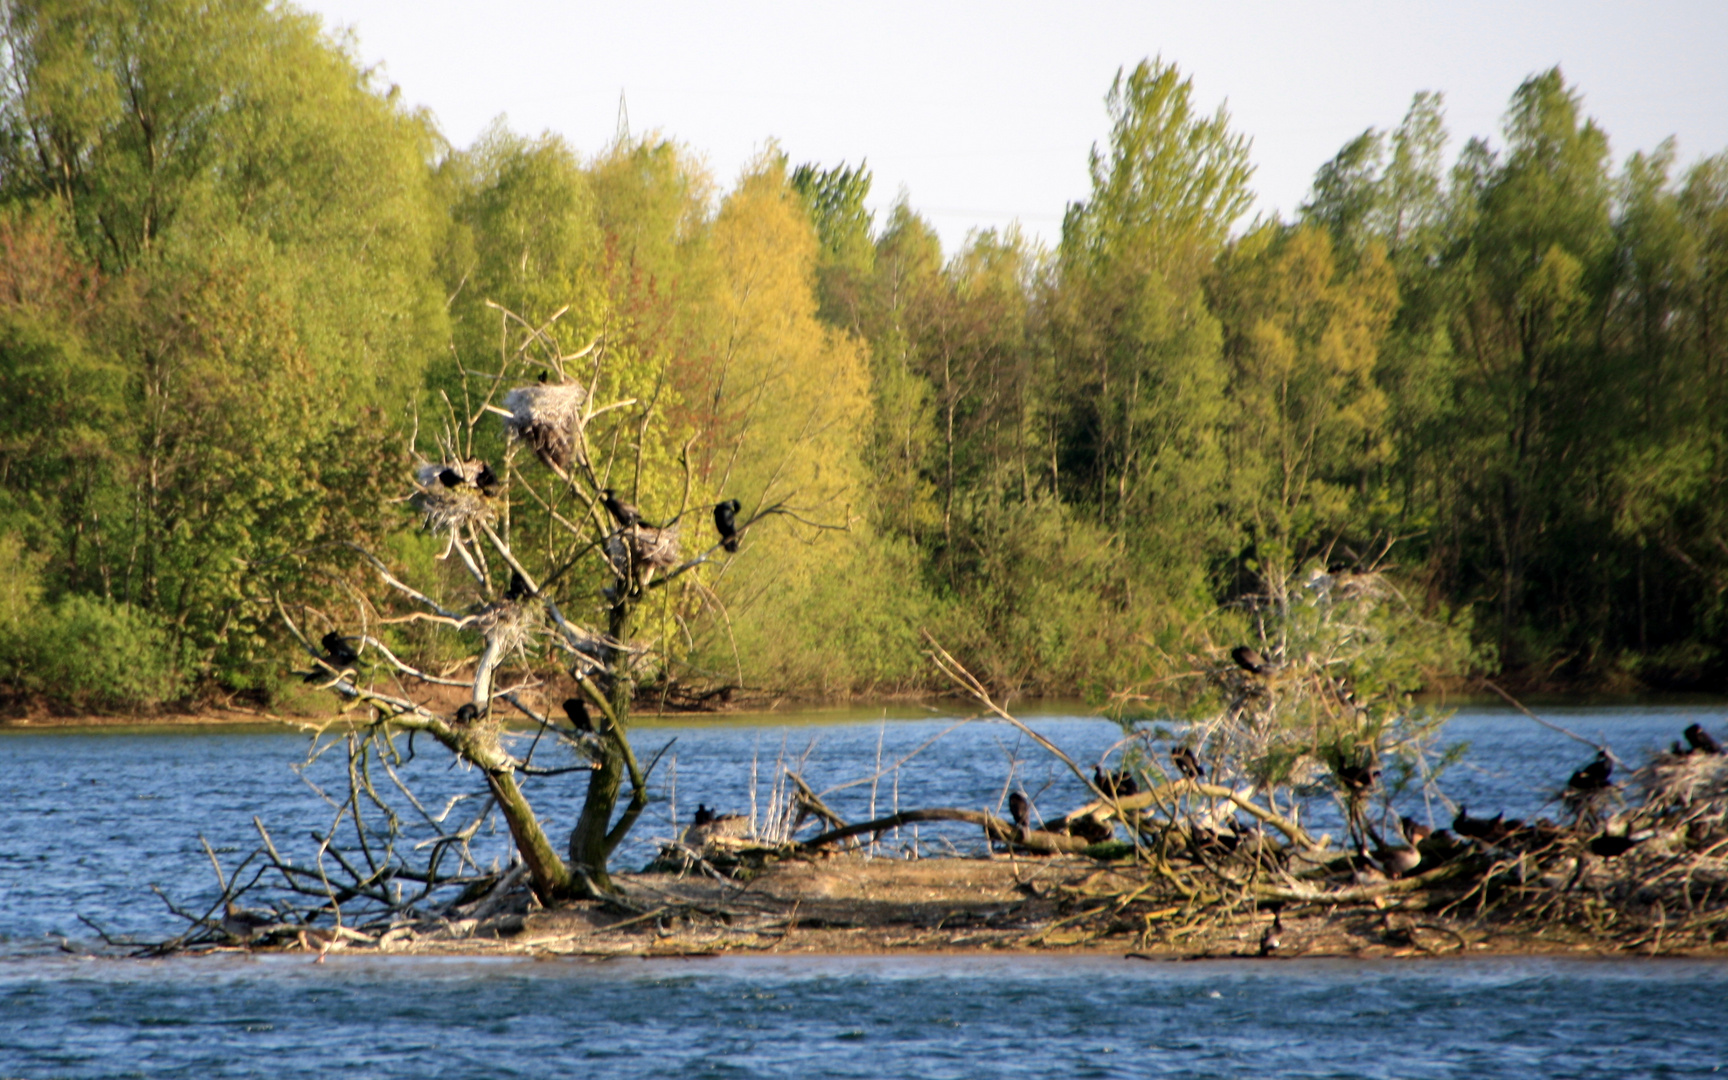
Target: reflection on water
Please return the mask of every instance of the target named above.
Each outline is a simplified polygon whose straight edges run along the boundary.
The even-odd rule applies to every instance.
[[[782,1077],[1206,1076],[1369,1077],[1704,1076],[1728,1066],[1720,1029],[1728,966],[1707,963],[1522,960],[1405,963],[1268,962],[1142,963],[1121,959],[946,956],[925,958],[735,958],[677,961],[455,961],[338,959],[317,967],[304,958],[135,964],[38,960],[0,967],[0,1076],[327,1077],[342,1069],[366,1077]]]

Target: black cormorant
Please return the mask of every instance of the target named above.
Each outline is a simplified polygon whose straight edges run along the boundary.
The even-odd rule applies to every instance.
[[[1274,955],[1281,946],[1281,937],[1283,929],[1281,922],[1281,911],[1275,908],[1273,924],[1263,933],[1259,947],[1259,955],[1264,957]]]
[[[713,517],[724,549],[731,553],[737,553],[739,544],[735,516],[741,508],[741,503],[735,498],[718,503],[714,508]]]
[[[1567,788],[1568,793],[1588,794],[1605,789],[1610,786],[1610,778],[1613,767],[1612,762],[1605,751],[1599,751],[1596,758],[1573,773],[1568,781]]]
[[[706,825],[714,821],[717,817],[716,813],[705,806],[705,804],[700,803],[693,816],[692,821],[693,826],[701,826]]]
[[[1721,754],[1723,749],[1719,742],[1713,737],[1698,723],[1693,723],[1685,729],[1683,733],[1690,747],[1695,750],[1707,754]]]
[[[506,600],[513,601],[519,601],[534,595],[526,581],[519,572],[513,571],[510,584],[504,595]]]
[[[1197,781],[1204,778],[1205,772],[1193,750],[1184,746],[1175,746],[1170,751],[1170,757],[1175,767],[1182,776],[1188,779]]]
[[[1094,782],[1098,789],[1106,795],[1115,798],[1123,798],[1137,794],[1139,790],[1136,781],[1128,770],[1116,770],[1106,773],[1102,771],[1100,767],[1095,765],[1094,772]]]
[[[331,631],[323,636],[321,644],[327,655],[327,661],[333,667],[340,669],[353,665],[359,660],[358,654],[337,631]]]
[[[1257,651],[1245,645],[1240,645],[1231,650],[1231,657],[1238,666],[1253,674],[1264,675],[1270,671],[1270,666]]]
[[[482,493],[489,496],[494,494],[499,481],[488,463],[482,462],[474,480],[475,486],[480,489]]]
[[[462,486],[465,482],[461,474],[453,469],[446,467],[439,474],[439,480],[444,487],[454,489]]]
[[[635,506],[616,497],[613,488],[604,488],[601,493],[605,507],[620,527],[628,527],[643,523],[639,511]]]
[[[1605,832],[1589,840],[1587,847],[1591,853],[1604,858],[1617,858],[1650,837],[1646,835],[1635,839],[1630,836],[1615,836]]]
[[[593,729],[591,718],[585,701],[577,697],[572,697],[563,701],[563,709],[574,728],[579,732],[592,733]]]
[[[1019,791],[1013,791],[1008,798],[1008,805],[1011,817],[1016,826],[1026,830],[1031,830],[1030,817],[1031,805],[1029,799]]]
[[[455,722],[459,724],[471,724],[479,718],[479,709],[470,701],[460,706],[455,715]]]

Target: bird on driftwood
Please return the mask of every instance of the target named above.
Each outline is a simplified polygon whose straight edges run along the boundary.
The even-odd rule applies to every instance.
[[[693,826],[701,826],[706,825],[716,820],[717,815],[704,804],[700,803],[693,816],[692,821]]]
[[[1271,669],[1269,664],[1265,660],[1257,651],[1246,645],[1239,645],[1231,650],[1231,657],[1238,666],[1252,674],[1261,675],[1268,674]]]
[[[1259,955],[1263,957],[1275,954],[1280,947],[1283,929],[1281,922],[1281,909],[1274,908],[1274,919],[1272,925],[1263,933],[1259,946]]]
[[[620,527],[626,528],[640,524],[645,525],[637,508],[633,505],[618,498],[613,489],[608,487],[601,491],[603,502],[607,510]]]
[[[342,635],[335,631],[331,631],[323,636],[320,642],[327,655],[327,662],[338,669],[354,665],[359,659],[358,653],[350,646]]]
[[[1137,794],[1139,790],[1138,785],[1131,773],[1126,770],[1113,770],[1105,774],[1096,764],[1094,770],[1094,784],[1101,792],[1112,798],[1123,798]]]
[[[1031,805],[1029,799],[1019,791],[1013,791],[1008,798],[1008,805],[1011,817],[1015,825],[1022,829],[1031,830],[1030,815]]]
[[[1205,772],[1193,750],[1184,746],[1175,746],[1170,751],[1170,757],[1174,766],[1181,775],[1188,779],[1197,781],[1204,778]]]
[[[1504,810],[1492,818],[1474,818],[1469,815],[1466,806],[1460,804],[1452,825],[1452,831],[1459,836],[1491,845],[1502,843],[1524,827],[1524,822],[1519,819],[1505,820]]]
[[[480,715],[479,710],[473,703],[469,702],[460,706],[456,712],[454,719],[457,724],[470,724],[476,721]]]
[[[1723,749],[1719,742],[1713,737],[1698,723],[1693,723],[1685,729],[1683,733],[1691,749],[1701,753],[1714,755],[1723,754]]]
[[[1613,765],[1606,751],[1599,751],[1596,758],[1573,773],[1569,779],[1566,794],[1570,796],[1587,795],[1609,788]]]
[[[265,929],[279,924],[281,920],[275,913],[241,907],[231,900],[226,903],[224,916],[219,923],[224,934],[241,941],[250,941],[256,934]]]
[[[721,539],[722,546],[728,553],[735,553],[740,549],[736,523],[736,514],[741,508],[741,503],[735,498],[718,503],[714,508],[713,515],[716,527]]]
[[[562,706],[573,727],[579,732],[590,733],[594,730],[586,702],[582,698],[573,697],[563,701]]]

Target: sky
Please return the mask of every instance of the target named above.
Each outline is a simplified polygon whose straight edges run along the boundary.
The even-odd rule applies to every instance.
[[[577,0],[296,0],[332,27],[352,30],[358,57],[432,113],[452,145],[466,147],[498,116],[521,134],[558,133],[585,156],[606,147],[618,131],[622,99],[631,133],[661,132],[702,157],[724,190],[772,140],[797,163],[867,162],[875,178],[869,205],[880,214],[901,194],[937,228],[951,253],[972,229],[1019,226],[1045,244],[1057,241],[1064,207],[1089,193],[1088,152],[1109,133],[1104,97],[1118,69],[1158,56],[1192,77],[1195,103],[1206,113],[1224,103],[1236,131],[1251,138],[1257,213],[1292,216],[1320,166],[1366,127],[1393,128],[1419,90],[1443,92],[1453,154],[1470,135],[1497,137],[1507,102],[1525,77],[1558,64],[1610,139],[1616,162],[1675,135],[1682,165],[1728,149],[1728,3],[1574,0],[1309,2],[1016,2],[632,2]]]

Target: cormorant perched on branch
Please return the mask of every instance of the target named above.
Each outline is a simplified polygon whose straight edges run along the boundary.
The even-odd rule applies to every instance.
[[[471,724],[479,718],[479,709],[470,701],[460,706],[455,715],[455,722],[459,724]]]
[[[714,508],[713,513],[715,524],[721,538],[723,548],[730,553],[737,553],[739,545],[735,516],[741,508],[741,503],[735,498],[718,503]]]
[[[529,587],[526,581],[519,572],[512,571],[510,584],[504,595],[506,600],[513,601],[519,601],[533,595],[533,591]]]
[[[1614,766],[1605,751],[1599,751],[1596,758],[1573,773],[1568,781],[1567,788],[1568,793],[1588,794],[1605,789],[1610,786],[1610,777]]]
[[[635,506],[616,497],[614,489],[608,487],[601,491],[604,505],[617,524],[622,527],[649,524],[642,521],[639,511]]]
[[[1205,772],[1193,750],[1184,746],[1175,746],[1170,751],[1170,757],[1177,771],[1185,778],[1198,781],[1204,777]]]
[[[1271,669],[1262,656],[1255,650],[1245,645],[1240,645],[1231,650],[1231,657],[1236,664],[1245,670],[1253,674],[1262,675],[1268,674]]]
[[[585,701],[577,697],[572,697],[563,701],[563,709],[574,728],[579,732],[592,733],[593,729],[592,721]]]
[[[1019,828],[1031,830],[1030,815],[1031,805],[1029,799],[1019,791],[1013,791],[1008,798],[1008,806],[1012,820]]]
[[[358,654],[347,642],[342,635],[335,631],[330,631],[322,637],[321,644],[327,654],[327,660],[330,665],[339,669],[354,665],[359,659]]]
[[[1108,773],[1103,772],[1099,766],[1095,765],[1094,772],[1094,781],[1099,790],[1108,796],[1119,799],[1137,794],[1139,790],[1137,783],[1131,773],[1126,770],[1114,770]]]
[[[1683,734],[1692,749],[1705,754],[1720,754],[1724,752],[1720,743],[1705,730],[1700,723],[1693,723],[1684,730]]]

